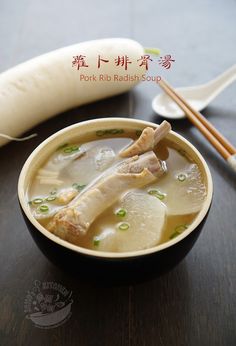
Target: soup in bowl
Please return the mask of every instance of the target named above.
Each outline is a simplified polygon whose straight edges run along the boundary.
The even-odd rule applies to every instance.
[[[159,125],[139,120],[123,118],[107,118],[82,122],[68,127],[54,134],[38,146],[26,161],[19,177],[18,194],[21,207],[27,225],[35,241],[44,254],[53,262],[68,271],[79,273],[80,277],[101,281],[138,281],[164,273],[176,265],[189,251],[195,242],[206,219],[212,199],[212,178],[207,164],[196,148],[181,136],[170,130],[170,126],[166,121]]]

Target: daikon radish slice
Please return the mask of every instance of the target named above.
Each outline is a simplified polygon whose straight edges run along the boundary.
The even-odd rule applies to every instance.
[[[38,170],[38,175],[40,176],[57,178],[59,174],[60,173],[56,171],[52,171],[41,168],[41,169]]]
[[[46,177],[38,176],[35,178],[39,179],[39,184],[44,185],[48,185],[59,186],[63,184],[63,181],[55,178],[53,177],[48,177],[48,178]]]
[[[96,140],[84,145],[81,145],[80,150],[85,152],[86,154],[77,160],[73,160],[65,169],[64,172],[69,178],[84,184],[88,184],[95,179],[101,175],[101,173],[117,162],[118,162],[122,159],[116,154],[125,146],[133,141],[129,138],[113,138],[112,140],[110,139]]]
[[[183,215],[190,214],[198,212],[202,207],[206,194],[206,187],[202,180],[201,172],[196,164],[192,163],[187,165],[184,169],[176,169],[172,171],[168,170],[168,175],[164,176],[158,181],[157,186],[158,190],[165,195],[165,196],[162,202],[166,204],[167,208],[167,213],[170,215]]]
[[[118,207],[125,211],[125,216],[121,218],[117,217],[116,229],[111,225],[101,231],[94,239],[94,244],[97,249],[101,251],[124,252],[140,250],[152,247],[158,244],[161,238],[163,229],[165,222],[166,207],[160,200],[152,196],[143,194],[144,193],[132,191],[125,195]]]

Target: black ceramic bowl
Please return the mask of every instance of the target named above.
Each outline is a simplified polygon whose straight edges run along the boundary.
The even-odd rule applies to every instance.
[[[213,188],[211,175],[208,167],[204,159],[195,147],[189,142],[181,136],[172,131],[169,133],[167,138],[178,145],[189,154],[199,166],[203,174],[207,189],[207,195],[203,207],[194,221],[187,230],[177,237],[163,244],[143,250],[123,253],[115,253],[101,252],[80,247],[63,240],[48,231],[42,226],[37,221],[32,215],[27,202],[26,194],[31,180],[37,170],[53,151],[62,143],[69,142],[69,140],[75,137],[79,138],[83,133],[113,128],[136,129],[142,129],[149,125],[154,128],[159,125],[143,121],[124,118],[106,118],[82,122],[68,127],[58,132],[51,136],[43,142],[34,150],[25,163],[20,175],[18,185],[18,196],[22,212],[28,228],[33,238],[40,249],[50,261],[67,271],[79,276],[81,278],[101,282],[105,281],[122,283],[125,282],[135,282],[158,276],[166,272],[178,264],[190,250],[194,244],[205,222],[211,204]]]

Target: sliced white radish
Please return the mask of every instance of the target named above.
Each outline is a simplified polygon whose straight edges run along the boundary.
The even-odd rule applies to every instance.
[[[166,176],[160,178],[156,185],[157,190],[162,194],[164,194],[163,203],[165,203],[167,207],[167,213],[170,215],[183,215],[190,214],[198,212],[201,208],[205,199],[206,193],[206,187],[202,180],[201,172],[198,167],[195,163],[185,165],[185,167],[181,169],[177,169],[169,170]]]
[[[63,184],[63,181],[52,177],[48,177],[38,176],[35,178],[39,179],[39,184],[43,185],[60,186]]]
[[[123,252],[139,250],[152,247],[158,244],[161,238],[163,229],[165,222],[165,218],[166,208],[160,200],[150,195],[131,191],[124,197],[119,206],[127,212],[123,218],[116,216],[117,223],[115,227],[108,226],[99,234],[95,238],[95,246],[102,251],[108,251]]]
[[[77,160],[73,160],[64,170],[63,172],[66,176],[71,178],[75,182],[82,184],[88,184],[95,179],[101,175],[101,172],[103,172],[117,161],[121,160],[116,154],[128,143],[133,141],[129,138],[109,138],[107,139],[97,140],[81,146],[80,150],[84,151],[86,155],[84,155]]]
[[[41,168],[41,169],[38,170],[38,174],[39,176],[50,177],[57,178],[59,174],[58,171],[52,171]]]

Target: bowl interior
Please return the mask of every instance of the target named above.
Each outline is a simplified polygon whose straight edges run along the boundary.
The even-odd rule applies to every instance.
[[[28,205],[26,195],[28,189],[31,181],[36,172],[50,155],[59,146],[76,138],[84,137],[84,133],[94,133],[99,130],[113,129],[136,130],[143,130],[146,126],[157,127],[158,125],[148,122],[139,120],[123,118],[106,118],[82,122],[65,128],[59,131],[45,140],[34,150],[25,163],[20,174],[18,185],[18,195],[21,206],[25,214],[31,223],[45,236],[55,242],[67,248],[90,256],[105,257],[110,257],[114,258],[139,256],[162,250],[179,242],[195,229],[204,218],[211,204],[213,187],[211,175],[208,167],[204,159],[195,147],[188,141],[176,133],[172,131],[168,134],[167,139],[176,144],[188,154],[197,164],[202,172],[207,191],[207,195],[202,208],[193,222],[188,229],[177,237],[167,242],[148,249],[136,251],[119,253],[104,252],[83,248],[63,240],[51,233],[40,224],[33,216]]]

